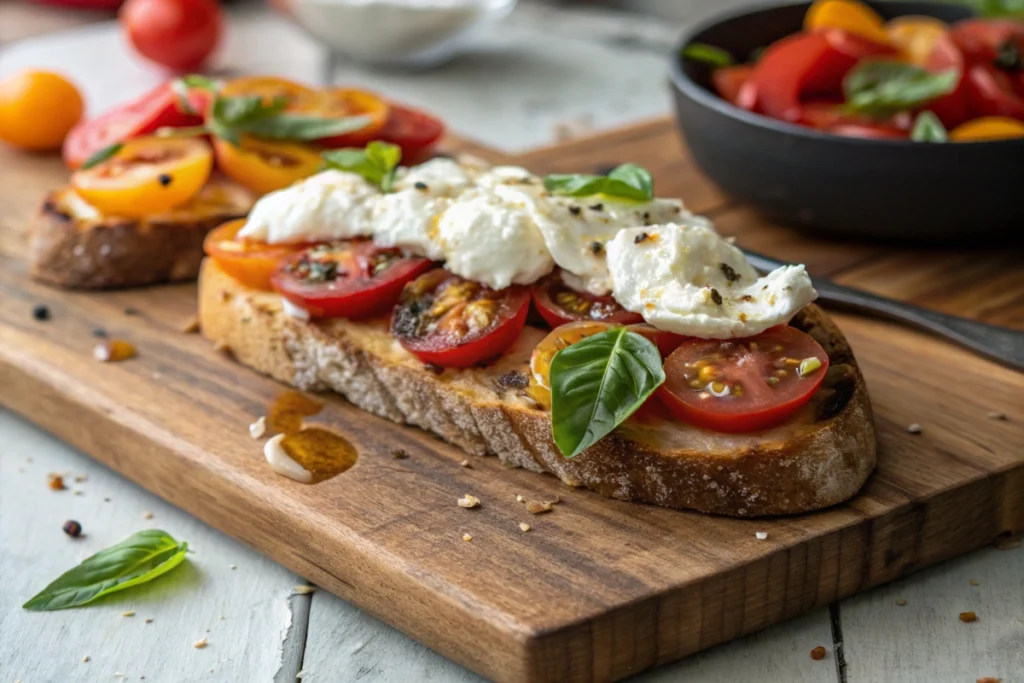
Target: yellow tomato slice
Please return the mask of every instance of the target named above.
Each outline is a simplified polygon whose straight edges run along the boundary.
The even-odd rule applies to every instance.
[[[891,45],[899,49],[910,63],[924,67],[931,53],[938,38],[948,32],[949,26],[943,22],[933,17],[914,15],[896,17],[885,24],[885,30]]]
[[[834,28],[841,29],[881,44],[888,44],[889,40],[884,27],[884,19],[868,6],[855,0],[815,0],[804,17],[804,30],[811,31]]]
[[[368,120],[367,125],[355,131],[316,141],[321,145],[332,147],[361,146],[376,138],[388,120],[390,107],[386,101],[372,92],[358,89],[332,89],[315,92],[309,96],[299,98],[289,107],[289,111],[325,118],[341,118],[353,116],[362,116]]]
[[[263,194],[286,187],[299,180],[315,174],[321,168],[321,156],[311,148],[294,144],[264,141],[243,135],[241,146],[237,147],[226,141],[214,137],[213,143],[218,168],[230,177],[252,191]]]
[[[71,183],[77,194],[104,214],[131,217],[139,217],[164,213],[182,205],[198,193],[208,180],[212,169],[213,156],[207,142],[194,138],[170,138],[142,137],[125,142],[119,151],[108,159],[86,170],[79,170],[72,174]]]
[[[251,96],[260,96],[265,103],[269,103],[275,99],[280,98],[284,99],[289,105],[299,100],[314,95],[317,91],[303,85],[287,79],[275,77],[243,77],[228,81],[220,91],[220,95],[226,97]]]
[[[308,246],[307,244],[272,245],[237,237],[238,233],[245,225],[245,219],[239,219],[221,225],[209,233],[204,241],[204,252],[219,264],[224,271],[246,286],[271,292],[271,276],[282,261]]]
[[[551,362],[557,352],[587,337],[608,330],[616,325],[603,322],[577,321],[557,327],[544,338],[533,351],[530,362],[530,375],[527,393],[544,407],[549,408],[551,404],[550,373]]]
[[[1011,118],[994,116],[975,119],[959,126],[952,130],[949,135],[950,139],[955,142],[984,141],[1024,138],[1024,122]]]

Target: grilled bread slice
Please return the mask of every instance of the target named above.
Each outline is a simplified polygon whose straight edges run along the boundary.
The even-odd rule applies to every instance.
[[[287,315],[278,295],[249,289],[226,274],[212,259],[205,260],[199,282],[199,309],[202,334],[222,346],[226,346],[241,363],[305,391],[334,390],[362,409],[401,424],[416,425],[475,455],[494,454],[507,464],[554,474],[570,486],[584,486],[614,498],[744,517],[798,513],[833,505],[855,495],[873,469],[876,456],[876,439],[868,393],[848,343],[833,322],[816,305],[807,307],[790,323],[811,335],[828,353],[831,364],[824,383],[809,404],[784,425],[756,434],[721,434],[658,418],[641,421],[633,419],[572,460],[562,456],[552,441],[549,414],[525,394],[530,353],[546,332],[528,327],[511,350],[489,367],[433,373],[392,339],[386,319],[354,322],[339,319],[311,322]]]
[[[140,219],[103,216],[77,196],[69,186],[51,192],[45,199],[32,226],[31,264],[33,277],[47,283],[70,288],[97,289],[139,286],[197,278],[203,255],[202,243],[207,233],[222,222],[246,216],[255,199],[249,191],[223,177],[216,176],[186,205],[166,214]]]

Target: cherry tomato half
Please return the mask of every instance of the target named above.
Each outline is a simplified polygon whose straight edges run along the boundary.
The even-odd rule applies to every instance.
[[[623,324],[643,322],[642,316],[624,309],[610,296],[598,296],[573,290],[565,284],[558,270],[538,282],[533,289],[533,300],[539,312],[546,322],[553,328],[570,322],[582,320],[608,322]]]
[[[1006,117],[1024,120],[1024,98],[1018,95],[1011,76],[989,64],[976,64],[969,67],[966,77],[966,88],[967,98],[971,112],[977,116]]]
[[[416,165],[430,158],[436,145],[445,132],[445,126],[440,120],[424,112],[402,106],[391,104],[386,124],[379,132],[378,139],[398,145],[402,151],[402,163],[406,165]]]
[[[321,166],[321,158],[317,152],[305,145],[260,140],[243,135],[241,146],[236,146],[215,136],[212,140],[218,168],[234,180],[255,193],[264,194],[286,187],[297,181],[317,173]]]
[[[739,107],[751,111],[756,111],[758,107],[757,87],[752,79],[754,71],[754,66],[745,64],[719,68],[712,73],[712,81],[716,91],[722,98]]]
[[[423,258],[403,256],[400,250],[393,248],[381,248],[368,241],[344,241],[314,245],[302,250],[280,265],[271,278],[272,287],[286,299],[318,318],[326,317],[358,319],[388,313],[398,300],[406,284],[434,266],[432,261]]]
[[[676,418],[699,427],[724,432],[746,432],[762,430],[781,423],[809,401],[824,379],[829,363],[828,355],[810,336],[789,326],[777,326],[753,337],[733,340],[687,340],[669,356],[664,365],[666,381],[657,391],[657,396]]]
[[[605,322],[580,320],[556,327],[535,347],[530,360],[530,375],[527,393],[546,409],[551,407],[550,368],[552,360],[557,352],[585,338],[605,331],[616,326]]]
[[[213,155],[205,140],[193,138],[166,138],[144,137],[127,141],[119,151],[108,159],[86,170],[79,170],[71,175],[71,184],[78,195],[106,215],[133,217],[161,214],[184,204],[199,192],[209,179],[213,163]]]
[[[216,261],[227,274],[248,287],[265,291],[272,291],[271,278],[281,262],[308,246],[304,244],[284,244],[274,245],[237,237],[238,233],[245,225],[245,218],[222,224],[209,233],[204,240],[204,252]]]
[[[438,268],[421,276],[406,286],[392,315],[391,334],[408,350],[424,362],[443,367],[472,367],[499,356],[514,343],[522,331],[529,308],[530,293],[527,287],[514,286],[498,291],[476,282],[464,279]]]
[[[192,71],[200,68],[216,47],[221,34],[222,18],[219,4],[214,0],[127,0],[120,10],[119,17],[130,43],[139,54],[159,64],[178,71]]]
[[[120,106],[90,120],[82,121],[71,130],[65,139],[63,147],[63,158],[69,169],[76,169],[95,153],[115,143],[155,132],[158,128],[191,126],[202,124],[201,117],[185,110],[168,81],[146,93],[136,100]],[[201,111],[201,102],[206,94],[195,92],[188,95],[190,106],[194,111]]]
[[[373,93],[358,89],[333,89],[315,92],[311,95],[299,98],[288,110],[323,118],[337,118],[360,116],[369,120],[365,126],[352,132],[317,140],[317,144],[330,148],[345,147],[360,147],[375,139],[384,127],[389,117],[390,107],[386,101]]]
[[[963,54],[967,64],[991,64],[996,61],[1002,51],[1009,45],[1019,50],[1024,49],[1024,23],[1007,19],[972,19],[959,22],[951,29],[951,38]]]
[[[965,74],[965,63],[963,55],[948,33],[935,38],[931,54],[923,67],[931,73],[938,73],[952,69],[960,74],[957,85],[953,91],[929,103],[926,108],[936,115],[947,129],[951,129],[967,120],[971,115],[969,110]]]

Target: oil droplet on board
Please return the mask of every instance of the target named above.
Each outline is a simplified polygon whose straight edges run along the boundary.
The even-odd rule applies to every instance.
[[[136,355],[136,350],[134,346],[128,342],[117,339],[109,339],[98,344],[94,347],[93,354],[95,359],[101,362],[117,362],[129,359]]]
[[[303,427],[303,418],[315,415],[323,410],[323,403],[307,395],[294,391],[288,391],[279,396],[271,407],[265,423],[275,435],[264,444],[264,452],[267,462],[276,473],[302,483],[314,484],[331,478],[351,468],[357,460],[357,451],[351,443],[336,432],[320,427]]]
[[[276,398],[267,415],[266,424],[270,434],[290,434],[302,430],[303,417],[310,417],[318,414],[323,408],[323,403],[312,397],[297,391],[286,391]]]

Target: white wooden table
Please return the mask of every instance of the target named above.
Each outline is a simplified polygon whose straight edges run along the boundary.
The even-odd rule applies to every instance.
[[[295,594],[304,580],[182,512],[0,408],[0,681],[29,683],[106,680],[284,682],[347,682],[476,681],[480,678],[326,592]],[[248,9],[236,15],[221,63],[231,69],[277,73],[311,81],[372,83],[375,89],[437,112],[462,134],[503,150],[516,151],[549,143],[568,131],[624,124],[666,112],[665,53],[679,27],[655,21],[609,19],[606,15],[525,8],[476,52],[436,72],[421,74],[374,73],[348,64],[330,65],[325,54],[292,27]],[[988,549],[638,677],[636,681],[842,683],[975,681],[984,677],[1024,683],[1024,551]],[[18,606],[47,582],[83,558],[143,528],[163,528],[195,550],[188,563],[169,577],[76,611],[27,613]],[[112,25],[98,24],[77,33],[0,44],[0,77],[26,65],[65,70],[84,86],[93,112],[144,88],[160,75],[127,55]],[[39,13],[7,0],[0,7],[0,42],[15,23],[36,19]],[[81,522],[85,537],[72,541],[60,529],[68,518]],[[47,473],[63,472],[70,489],[58,492],[47,488]],[[966,625],[957,618],[964,611],[976,611],[979,621]],[[815,662],[808,653],[824,645],[828,656]],[[253,44],[276,45],[271,55],[250,49]],[[192,645],[204,637],[209,645],[199,650]]]

